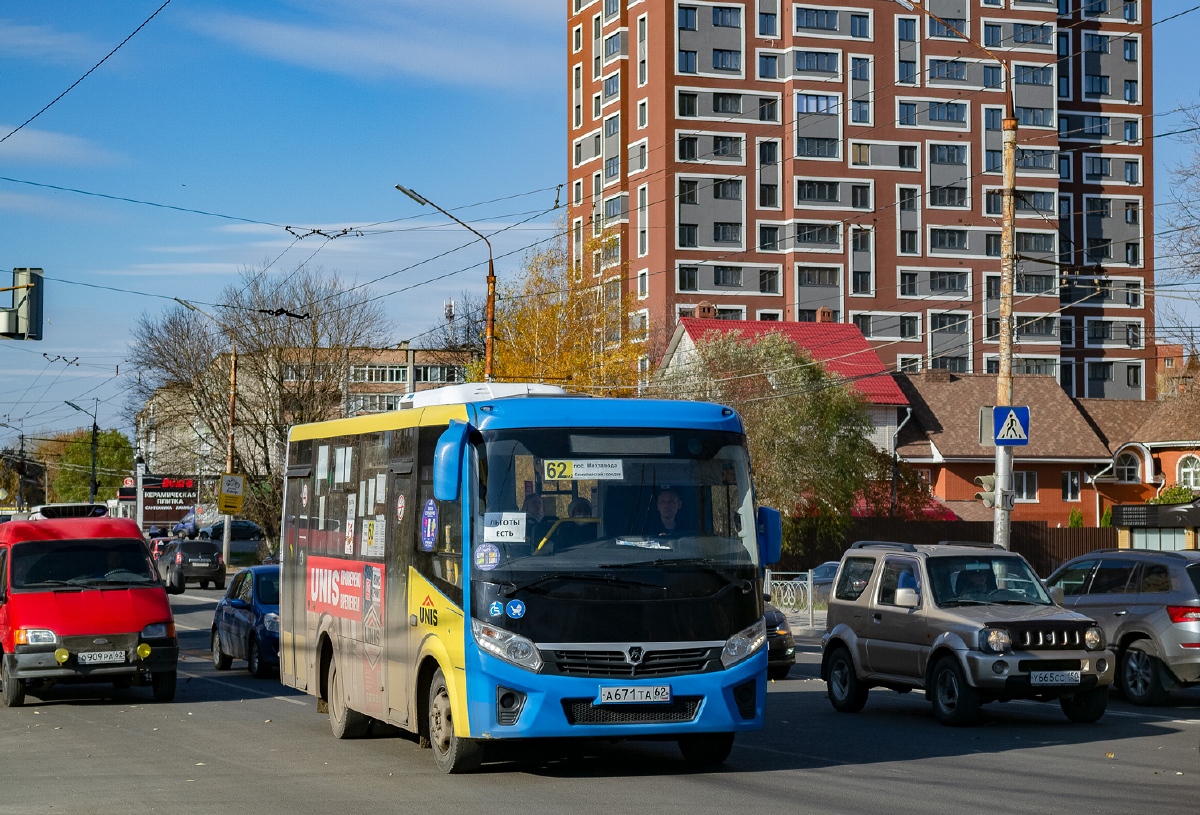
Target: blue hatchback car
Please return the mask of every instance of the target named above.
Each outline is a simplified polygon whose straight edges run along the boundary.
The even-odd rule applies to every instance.
[[[277,672],[279,665],[279,617],[280,567],[276,565],[264,565],[244,569],[235,575],[225,595],[217,604],[212,628],[211,651],[216,670],[228,670],[234,658],[245,659],[250,673],[259,679]]]

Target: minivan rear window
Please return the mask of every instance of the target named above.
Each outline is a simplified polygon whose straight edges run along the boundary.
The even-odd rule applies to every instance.
[[[11,584],[13,589],[52,589],[66,586],[83,588],[121,584],[145,585],[157,582],[144,544],[141,540],[118,539],[84,539],[80,540],[42,540],[17,543],[12,547]]]
[[[1198,593],[1200,593],[1200,564],[1194,564],[1188,566],[1186,570],[1192,582]]]
[[[180,550],[186,556],[190,557],[215,555],[220,549],[216,543],[201,541],[186,541],[181,544]]]

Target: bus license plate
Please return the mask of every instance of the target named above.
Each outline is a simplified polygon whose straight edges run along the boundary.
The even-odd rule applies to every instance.
[[[1078,685],[1081,681],[1081,671],[1031,671],[1031,685]]]
[[[671,701],[671,691],[670,686],[600,686],[598,704],[651,703],[667,703]]]
[[[82,652],[78,654],[78,662],[83,665],[96,664],[124,663],[126,655],[124,651],[117,651]]]

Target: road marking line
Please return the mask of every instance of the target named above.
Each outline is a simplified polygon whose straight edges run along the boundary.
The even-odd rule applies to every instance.
[[[224,686],[244,692],[248,692],[254,694],[267,698],[275,699],[293,704],[307,706],[308,702],[304,700],[281,696],[248,688],[237,684],[214,678],[195,674],[183,671],[178,671],[179,675],[189,678],[198,679]]]

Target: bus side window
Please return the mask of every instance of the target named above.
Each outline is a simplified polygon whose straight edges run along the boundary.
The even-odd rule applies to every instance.
[[[413,566],[458,605],[462,606],[462,489],[458,501],[437,501],[433,495],[433,457],[438,439],[446,427],[441,425],[419,428],[417,464],[419,474],[417,506],[413,507],[416,533]]]

